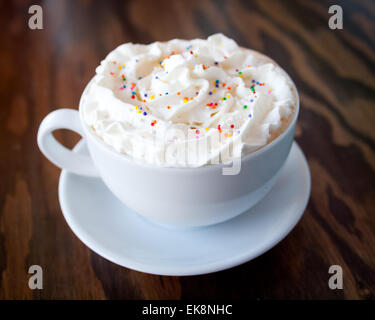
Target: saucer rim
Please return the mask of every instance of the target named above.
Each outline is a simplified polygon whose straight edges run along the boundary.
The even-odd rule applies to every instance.
[[[294,139],[293,146],[295,145],[298,156],[301,156],[301,162],[303,165],[304,179],[307,185],[306,192],[304,192],[304,203],[299,213],[294,215],[294,218],[287,228],[283,229],[280,233],[273,237],[272,241],[269,241],[255,251],[247,251],[241,254],[227,257],[219,261],[215,261],[199,265],[194,264],[181,267],[181,266],[176,267],[172,265],[168,266],[160,266],[136,261],[123,255],[117,255],[101,245],[101,243],[88,234],[78,223],[74,222],[73,215],[70,214],[67,202],[64,196],[64,187],[69,176],[70,172],[63,170],[60,175],[58,189],[58,197],[62,213],[68,225],[78,239],[82,241],[89,249],[106,259],[116,264],[126,268],[141,272],[158,275],[173,276],[189,276],[205,274],[221,271],[237,266],[252,260],[258,257],[275,246],[285,238],[294,228],[301,219],[306,209],[310,197],[311,187],[311,176],[308,164],[304,153],[297,143]],[[76,152],[86,143],[82,138],[72,149]],[[199,227],[203,230],[211,226]],[[145,218],[143,223],[150,223]],[[96,179],[98,178],[86,177],[89,179]],[[227,223],[232,219],[222,222]],[[272,193],[272,188],[268,193]]]

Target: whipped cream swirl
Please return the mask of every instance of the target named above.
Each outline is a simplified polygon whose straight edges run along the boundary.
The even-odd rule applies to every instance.
[[[255,51],[240,47],[232,40],[221,34],[214,34],[207,39],[183,40],[176,39],[166,42],[157,42],[147,45],[127,43],[119,46],[107,56],[96,70],[96,75],[89,85],[82,101],[81,111],[85,122],[99,138],[119,152],[126,154],[140,162],[172,167],[197,167],[211,163],[222,153],[232,147],[238,153],[246,154],[267,144],[273,132],[277,131],[284,120],[290,118],[296,105],[296,93],[292,82],[287,74],[271,59]]]

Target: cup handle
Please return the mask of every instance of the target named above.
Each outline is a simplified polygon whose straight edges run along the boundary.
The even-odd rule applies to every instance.
[[[66,148],[55,139],[52,133],[54,130],[61,129],[69,129],[79,134],[84,137],[83,129],[80,120],[78,111],[73,109],[60,109],[50,113],[44,118],[39,127],[37,139],[39,148],[46,158],[58,167],[77,174],[86,176],[99,177],[98,172],[90,156],[82,155],[76,153]]]

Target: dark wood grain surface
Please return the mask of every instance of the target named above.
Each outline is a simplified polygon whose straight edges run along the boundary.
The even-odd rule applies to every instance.
[[[0,8],[0,143],[0,299],[133,299],[226,298],[287,299],[373,299],[375,295],[375,16],[375,3],[369,0],[359,1],[240,1],[194,1],[61,1],[1,1]],[[36,144],[37,129],[43,117],[53,110],[62,107],[77,107],[81,93],[101,59],[116,46],[129,41],[142,43],[175,38],[206,37],[215,32],[221,32],[236,40],[240,45],[258,50],[274,58],[294,79],[300,92],[301,108],[296,138],[306,155],[312,174],[312,189],[311,198],[303,218],[290,235],[274,248],[257,259],[230,270],[207,275],[188,277],[170,277],[150,275],[130,270],[111,263],[88,249],[70,230],[61,213],[57,193],[60,170],[41,155]],[[42,265],[44,272],[44,290],[29,290],[27,269],[33,264]],[[344,30],[328,29],[328,7],[332,4],[341,4],[344,14]],[[44,30],[28,29],[28,7],[33,4],[40,4],[44,11]],[[330,290],[328,286],[328,268],[332,265],[342,265],[344,276],[344,290]],[[58,139],[71,148],[79,138],[67,132],[58,132]]]

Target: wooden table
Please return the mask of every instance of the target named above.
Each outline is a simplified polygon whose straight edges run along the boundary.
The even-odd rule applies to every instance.
[[[15,1],[1,3],[0,102],[1,175],[0,194],[0,299],[140,299],[219,298],[293,299],[372,299],[375,294],[375,87],[375,3],[371,1],[224,1],[87,1],[40,1],[44,16],[44,30],[28,29],[28,8],[35,1]],[[60,171],[40,154],[36,144],[36,134],[40,122],[50,111],[62,107],[76,107],[82,91],[101,59],[119,44],[130,41],[144,43],[175,38],[205,37],[217,31],[235,39],[240,45],[258,50],[274,58],[294,78],[300,93],[302,106],[295,138],[306,154],[312,174],[312,189],[311,198],[303,218],[289,236],[273,249],[253,261],[229,270],[207,275],[188,277],[171,277],[151,275],[129,270],[108,261],[89,250],[70,230],[61,213],[57,192]],[[341,4],[344,14],[344,30],[328,29],[328,7],[332,4]],[[43,266],[44,290],[29,290],[27,269],[34,264]],[[344,290],[330,290],[328,286],[328,270],[331,265],[339,265],[343,267]],[[58,132],[58,139],[71,148],[79,138],[67,132]]]

